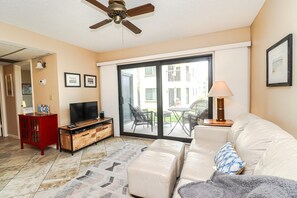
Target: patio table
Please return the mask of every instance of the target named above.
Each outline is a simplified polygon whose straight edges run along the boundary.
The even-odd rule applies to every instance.
[[[187,112],[191,110],[190,108],[186,107],[173,107],[168,109],[170,112],[171,110],[177,120],[176,124],[173,127],[168,135],[170,135],[176,127],[179,123],[185,133],[190,137],[190,132],[182,122],[181,120],[183,117],[185,112]],[[178,113],[180,112],[181,114],[179,115]]]

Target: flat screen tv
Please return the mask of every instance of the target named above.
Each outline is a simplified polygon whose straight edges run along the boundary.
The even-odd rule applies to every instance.
[[[94,119],[98,118],[98,110],[97,101],[93,101],[95,102],[89,102],[75,103],[71,103],[70,106],[70,118],[71,124],[76,124],[76,123]]]

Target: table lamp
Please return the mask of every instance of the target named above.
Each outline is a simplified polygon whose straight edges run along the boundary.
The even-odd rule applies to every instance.
[[[224,97],[234,96],[233,95],[231,91],[227,85],[224,81],[217,81],[213,83],[212,87],[209,92],[208,97],[216,97],[217,99],[217,121],[221,122],[225,122],[226,121],[224,117]]]

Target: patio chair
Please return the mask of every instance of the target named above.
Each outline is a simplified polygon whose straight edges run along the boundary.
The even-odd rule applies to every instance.
[[[189,122],[190,132],[193,130],[196,125],[198,125],[199,120],[203,120],[208,118],[208,109],[206,109],[201,113],[196,115],[190,114],[188,114],[188,118]]]
[[[150,124],[151,128],[151,131],[153,131],[153,111],[143,111],[138,107],[133,107],[130,103],[129,105],[130,109],[134,118],[134,123],[133,121],[132,128],[130,129],[135,128],[133,129],[133,133],[135,132],[136,126],[141,125],[147,125],[147,128]]]
[[[208,100],[202,99],[200,99],[195,101],[190,105],[189,109],[190,108],[191,110],[185,113],[184,112],[183,121],[182,119],[184,125],[186,123],[190,120],[188,119],[190,114],[193,116],[196,116],[201,114],[204,110],[208,108]]]

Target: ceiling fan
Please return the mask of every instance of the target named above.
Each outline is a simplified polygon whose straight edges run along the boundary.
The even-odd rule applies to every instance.
[[[130,9],[126,9],[124,0],[109,0],[109,6],[107,7],[102,4],[96,0],[85,0],[88,2],[107,13],[110,18],[111,19],[106,19],[89,27],[91,29],[96,29],[113,21],[117,24],[121,23],[130,30],[136,34],[139,34],[143,31],[126,19],[128,17],[132,17],[152,12],[154,11],[154,6],[150,3]]]

